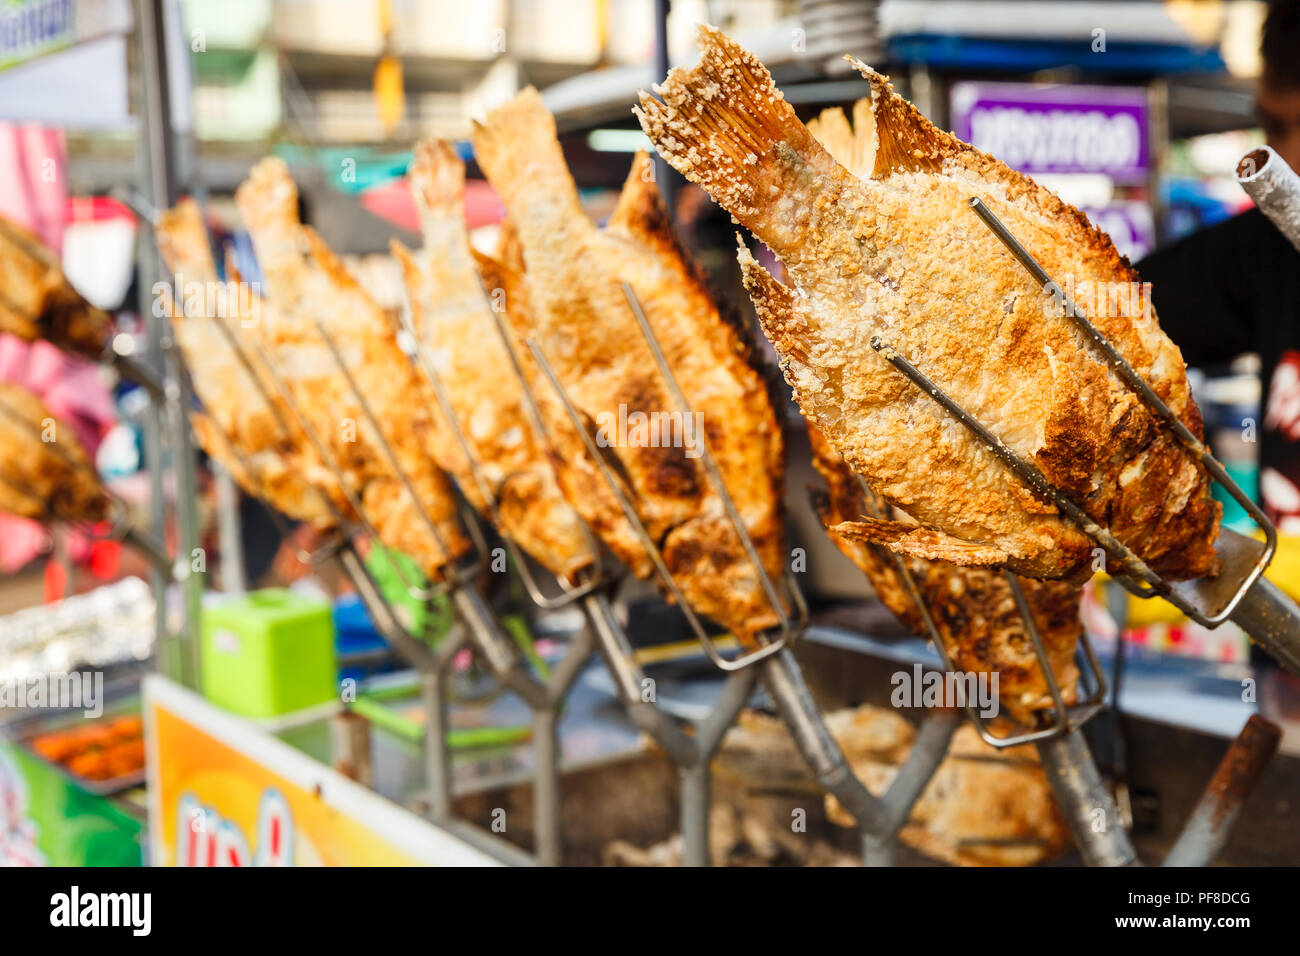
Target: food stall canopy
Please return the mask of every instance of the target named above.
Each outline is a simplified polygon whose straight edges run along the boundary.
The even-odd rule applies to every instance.
[[[130,0],[14,0],[0,9],[0,120],[34,123],[77,130],[115,130],[131,128],[127,44],[135,23]],[[172,0],[165,5],[169,69],[174,89],[171,99],[173,127],[180,132],[191,128],[189,55],[178,4]]]

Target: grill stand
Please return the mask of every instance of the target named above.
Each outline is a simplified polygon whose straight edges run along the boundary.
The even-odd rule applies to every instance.
[[[956,722],[952,714],[937,714],[927,720],[912,752],[883,799],[877,798],[857,779],[825,723],[789,647],[807,626],[807,606],[791,574],[784,575],[787,597],[799,616],[793,621],[767,573],[704,438],[701,442],[701,459],[779,620],[775,641],[759,634],[760,647],[734,662],[722,658],[676,584],[658,548],[537,342],[525,342],[651,560],[661,584],[675,599],[711,659],[730,676],[716,705],[695,739],[688,738],[652,704],[647,710],[639,692],[643,679],[627,641],[606,602],[584,600],[590,624],[597,633],[620,694],[634,722],[654,735],[678,766],[682,776],[684,853],[688,865],[706,865],[710,758],[746,700],[754,680],[745,672],[755,670],[790,731],[799,751],[821,785],[841,802],[859,825],[866,863],[884,863],[892,860],[897,833],[944,756]],[[683,414],[691,409],[633,290],[624,282],[622,289],[666,384]],[[522,373],[519,379],[534,411],[538,406]],[[498,325],[508,349],[515,348],[499,319]]]

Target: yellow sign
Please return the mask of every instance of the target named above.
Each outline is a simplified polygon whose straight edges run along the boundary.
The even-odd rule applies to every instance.
[[[414,815],[316,761],[245,720],[222,711],[199,696],[156,674],[145,680],[144,705],[147,752],[150,840],[153,866],[242,866],[499,865],[500,859]]]

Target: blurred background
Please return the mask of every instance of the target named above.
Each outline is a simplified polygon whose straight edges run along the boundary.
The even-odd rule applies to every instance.
[[[232,244],[245,276],[258,276],[231,197],[255,160],[270,153],[286,159],[301,190],[303,219],[322,234],[381,305],[395,313],[403,307],[402,279],[387,249],[391,237],[417,247],[419,227],[405,177],[415,139],[432,136],[453,140],[470,167],[465,212],[474,243],[492,249],[504,209],[475,166],[467,139],[473,120],[533,84],[554,116],[586,209],[597,222],[609,215],[635,152],[650,146],[629,112],[637,90],[650,88],[671,65],[694,61],[696,24],[717,25],[760,58],[804,120],[831,106],[849,108],[868,88],[841,58],[848,52],[881,70],[934,123],[1032,176],[1087,213],[1133,261],[1250,207],[1232,173],[1240,155],[1265,139],[1255,104],[1266,2],[1243,0],[489,0],[6,0],[0,3],[0,212],[36,233],[58,256],[71,283],[145,351],[160,264],[137,215],[187,195],[199,198],[215,238]],[[190,483],[174,449],[150,463],[149,404],[141,389],[50,348],[0,336],[0,379],[24,383],[77,428],[107,483],[174,545],[188,535],[202,547],[213,588],[231,594],[269,585],[330,597],[339,652],[353,654],[353,677],[397,668],[355,601],[340,609],[347,582],[294,556],[318,543],[305,527],[285,535],[262,506],[203,460]],[[129,579],[153,579],[161,616],[190,599],[160,587],[146,560],[101,536],[0,515],[0,677],[41,661],[146,660],[154,653],[152,612],[126,619],[150,593]],[[1254,703],[1236,700],[1249,670],[1249,641],[1233,623],[1208,631],[1155,600],[1132,605],[1123,637],[1145,655],[1134,679],[1148,717],[1230,735]],[[876,603],[862,574],[833,548],[806,502],[813,476],[800,416],[790,405],[788,499],[792,544],[807,551],[806,589],[827,632],[868,636],[876,652],[907,636]],[[1192,376],[1214,451],[1248,492],[1258,493],[1257,422],[1261,396],[1260,360],[1250,353],[1207,360]],[[660,162],[658,180],[683,241],[703,265],[720,297],[753,319],[738,278],[731,218]],[[92,591],[102,597],[77,611],[92,621],[117,614],[115,636],[74,639],[51,658],[48,623],[32,610]],[[1090,587],[1084,613],[1089,631],[1112,656],[1118,636],[1104,597]],[[685,635],[680,623],[646,610],[641,630],[656,638]],[[1272,572],[1287,590],[1300,593],[1300,574],[1284,553]],[[573,626],[561,616],[529,622],[540,639]],[[1225,497],[1225,522],[1249,529],[1243,509]],[[176,506],[191,511],[189,529],[177,527]]]

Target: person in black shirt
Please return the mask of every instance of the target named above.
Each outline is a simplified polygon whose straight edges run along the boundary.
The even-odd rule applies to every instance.
[[[1222,365],[1241,353],[1256,352],[1260,357],[1264,401],[1259,425],[1260,503],[1281,532],[1300,533],[1300,252],[1255,208],[1151,254],[1136,266],[1143,280],[1151,283],[1151,298],[1161,326],[1191,366]],[[1268,9],[1262,33],[1263,70],[1257,93],[1257,106],[1269,145],[1294,169],[1300,170],[1300,0],[1274,0]]]

